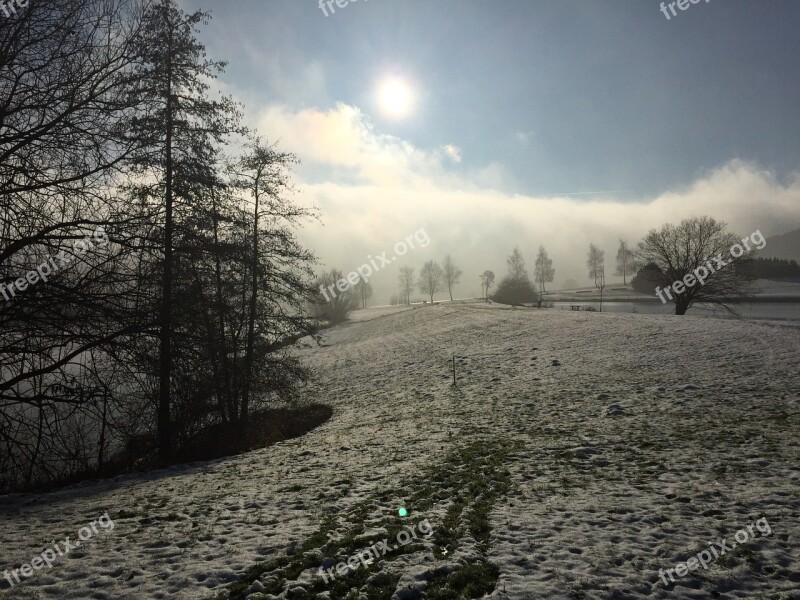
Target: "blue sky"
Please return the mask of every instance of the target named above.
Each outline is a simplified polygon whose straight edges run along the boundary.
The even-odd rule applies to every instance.
[[[430,256],[459,251],[469,260],[489,254],[497,272],[514,242],[530,254],[543,242],[561,259],[564,273],[582,270],[582,249],[594,236],[613,257],[615,240],[622,236],[634,243],[650,227],[700,213],[726,220],[744,236],[759,227],[768,236],[800,226],[800,35],[800,3],[790,0],[703,0],[667,21],[655,1],[499,0],[355,0],[326,17],[315,0],[184,1],[185,7],[210,9],[214,19],[200,32],[210,56],[230,62],[219,84],[247,106],[248,119],[263,134],[298,154],[304,163],[298,174],[304,198],[320,207],[328,227],[353,231],[345,243],[311,227],[315,244],[326,265],[350,270],[345,263],[380,249],[424,225],[437,230]],[[385,117],[375,98],[378,84],[389,75],[404,80],[415,96],[414,109],[403,119]],[[555,239],[554,227],[578,211],[582,212]],[[428,200],[416,207],[412,200],[424,190]],[[555,195],[577,193],[565,205]],[[376,225],[389,217],[395,228]],[[528,223],[530,210],[542,217]]]
[[[278,101],[323,108],[342,102],[361,107],[380,129],[424,147],[452,144],[462,149],[464,170],[496,160],[505,166],[521,191],[532,194],[616,189],[646,195],[691,182],[703,170],[717,167],[734,158],[755,162],[784,176],[800,165],[800,3],[791,1],[717,0],[696,4],[667,21],[655,1],[504,0],[500,2],[460,0],[357,0],[325,17],[314,0],[245,0],[211,8],[214,18],[203,36],[212,55],[231,61],[224,79],[257,102]],[[385,121],[369,102],[377,81],[389,72],[409,78],[422,95],[417,112],[404,122]],[[282,79],[273,79],[275,67],[287,78],[310,67],[317,64],[324,79],[304,90],[285,89]]]

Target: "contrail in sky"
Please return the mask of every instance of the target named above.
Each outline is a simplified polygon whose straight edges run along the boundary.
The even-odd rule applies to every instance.
[[[628,193],[627,191],[621,190],[612,190],[608,191],[583,192],[563,193],[559,193],[541,194],[547,196],[559,196],[582,195],[595,195],[599,194],[622,193]]]

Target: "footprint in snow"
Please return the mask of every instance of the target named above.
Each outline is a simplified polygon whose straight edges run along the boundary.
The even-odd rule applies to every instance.
[[[623,416],[627,414],[626,409],[618,404],[612,404],[607,407],[606,412],[606,417],[612,417]]]

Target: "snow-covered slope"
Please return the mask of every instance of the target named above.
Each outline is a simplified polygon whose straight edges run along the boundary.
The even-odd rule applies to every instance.
[[[476,303],[431,306],[384,315],[328,330],[323,346],[298,350],[319,373],[307,392],[309,401],[330,403],[336,409],[331,421],[306,436],[242,456],[84,485],[49,494],[0,496],[1,571],[27,563],[53,540],[60,542],[107,511],[115,524],[8,592],[10,598],[212,598],[260,562],[241,583],[253,599],[271,596],[339,598],[349,584],[361,588],[361,598],[443,598],[489,587],[493,598],[795,598],[800,585],[800,381],[797,374],[800,332],[794,325],[682,317],[499,308]],[[317,575],[320,564],[330,568],[353,552],[426,518],[435,532],[327,584]],[[754,538],[665,588],[657,571],[670,568],[761,518],[768,520],[772,534]],[[451,386],[454,354],[459,386]],[[402,505],[410,512],[403,522],[396,512]]]

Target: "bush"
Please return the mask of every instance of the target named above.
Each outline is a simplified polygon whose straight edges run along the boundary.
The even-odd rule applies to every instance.
[[[638,271],[631,281],[631,285],[634,290],[643,294],[653,295],[656,288],[662,280],[662,273],[658,266],[654,263],[650,263]]]
[[[520,305],[528,303],[533,303],[538,300],[538,296],[531,282],[526,278],[514,278],[507,275],[500,283],[497,289],[491,299],[495,302],[512,305]]]
[[[351,313],[360,307],[360,301],[352,286],[348,286],[345,292],[341,292],[336,286],[337,282],[343,279],[343,273],[335,268],[330,271],[323,273],[313,285],[315,290],[326,290],[324,294],[320,291],[316,293],[313,301],[309,303],[309,313],[315,318],[327,321],[332,324],[338,324],[346,321]]]

